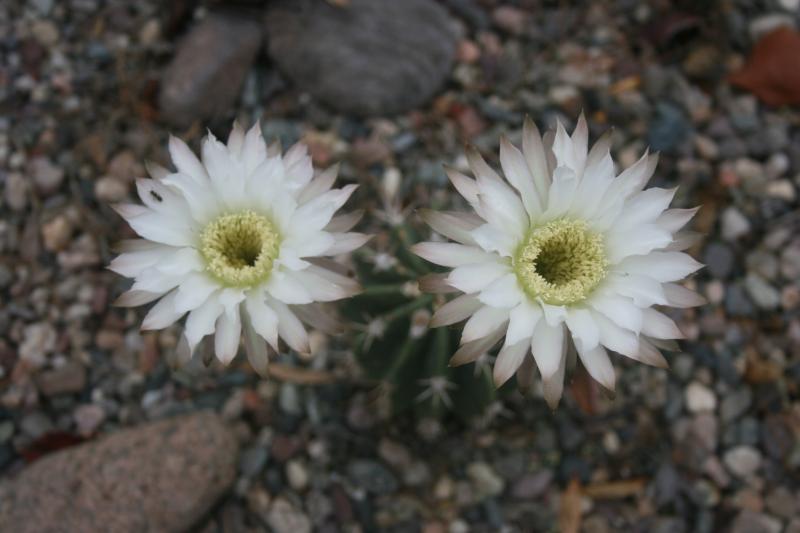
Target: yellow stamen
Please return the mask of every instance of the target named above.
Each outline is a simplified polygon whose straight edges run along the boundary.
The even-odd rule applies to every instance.
[[[255,285],[264,281],[268,278],[272,270],[273,261],[278,256],[280,237],[269,219],[252,211],[244,211],[239,213],[223,215],[206,226],[201,235],[200,252],[206,261],[208,272],[224,285],[238,287]]]
[[[559,219],[533,229],[519,248],[514,258],[514,266],[520,283],[529,295],[551,305],[568,305],[583,301],[606,276],[608,263],[605,254],[602,235],[591,232],[583,220]]]

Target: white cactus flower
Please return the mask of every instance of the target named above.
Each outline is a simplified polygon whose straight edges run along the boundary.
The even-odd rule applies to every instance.
[[[533,121],[525,120],[522,152],[503,137],[500,148],[500,161],[505,180],[493,170],[474,148],[468,148],[467,157],[476,180],[448,168],[447,174],[458,191],[472,207],[476,214],[426,211],[421,214],[433,229],[456,243],[428,242],[415,245],[414,252],[428,261],[453,269],[441,278],[441,284],[464,293],[436,310],[431,326],[443,326],[466,320],[459,348],[450,363],[456,365],[471,362],[505,337],[493,369],[496,385],[504,384],[520,367],[527,370],[526,356],[531,353],[542,377],[544,397],[554,408],[562,395],[566,356],[572,344],[589,374],[607,389],[614,390],[615,374],[606,349],[645,363],[662,367],[667,364],[656,346],[665,346],[664,341],[683,337],[675,323],[653,306],[691,307],[704,303],[701,296],[675,283],[703,266],[684,252],[692,240],[677,231],[691,219],[697,209],[668,209],[675,189],[644,188],[656,168],[657,156],[645,154],[636,164],[616,175],[607,135],[588,150],[588,127],[582,115],[571,137],[559,123],[555,133],[549,132],[543,141]]]
[[[306,319],[313,314],[306,304],[331,301],[351,296],[360,290],[357,282],[326,267],[323,257],[347,253],[368,241],[367,235],[349,232],[359,217],[349,215],[333,216],[356,189],[356,184],[332,190],[337,171],[335,167],[315,175],[306,147],[299,143],[282,156],[279,148],[266,146],[258,124],[246,132],[235,123],[226,145],[210,134],[202,141],[202,161],[180,140],[172,136],[168,145],[175,172],[152,165],[148,168],[153,179],[138,179],[137,190],[144,205],[126,204],[116,208],[141,238],[121,243],[121,253],[108,268],[134,280],[133,287],[116,302],[123,306],[137,306],[158,300],[143,320],[142,329],[162,329],[187,316],[177,358],[185,363],[205,336],[214,334],[216,357],[226,365],[236,356],[242,334],[250,362],[259,373],[267,372],[268,346],[277,351],[279,337],[298,352],[308,352],[308,335],[298,315]]]

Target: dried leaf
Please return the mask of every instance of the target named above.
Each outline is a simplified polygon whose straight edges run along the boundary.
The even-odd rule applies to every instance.
[[[582,517],[581,513],[582,501],[582,491],[580,483],[577,478],[573,478],[561,496],[559,514],[559,530],[563,533],[579,533],[581,527]]]
[[[35,440],[24,449],[20,453],[26,463],[31,463],[48,454],[82,443],[85,439],[75,434],[58,431],[54,431],[46,434]]]
[[[583,490],[583,494],[594,499],[620,499],[635,495],[644,489],[646,484],[646,480],[642,478],[637,478],[633,479],[598,483],[586,486]]]
[[[328,372],[313,370],[276,363],[271,362],[268,367],[269,376],[278,380],[297,384],[310,385],[317,385],[330,383],[336,380],[334,375]]]
[[[800,54],[797,53],[800,48],[800,33],[787,27],[780,27],[765,35],[757,42],[743,68],[729,76],[729,80],[732,84],[751,92],[767,104],[775,106],[800,104]]]
[[[596,404],[597,385],[582,365],[579,365],[575,370],[570,386],[573,397],[583,413],[590,416],[597,413]]]

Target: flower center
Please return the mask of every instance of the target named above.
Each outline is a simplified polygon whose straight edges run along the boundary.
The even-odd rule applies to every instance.
[[[580,220],[559,219],[533,229],[519,248],[514,259],[514,265],[519,281],[529,295],[551,305],[567,305],[584,300],[607,274],[608,262],[605,255],[602,235],[590,232],[585,222]]]
[[[244,211],[239,213],[223,215],[207,225],[201,234],[200,251],[206,262],[209,273],[222,283],[229,286],[251,286],[266,280],[271,272],[273,263],[279,252],[279,236],[269,219],[252,211]]]

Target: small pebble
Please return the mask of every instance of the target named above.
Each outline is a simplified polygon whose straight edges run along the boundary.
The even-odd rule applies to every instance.
[[[696,381],[689,384],[686,390],[686,403],[690,412],[697,413],[712,411],[716,408],[717,402],[716,397],[713,391],[704,385]]]
[[[761,455],[758,450],[749,446],[739,446],[725,452],[723,456],[723,461],[725,465],[732,474],[743,479],[749,479],[754,475],[761,465]]]

